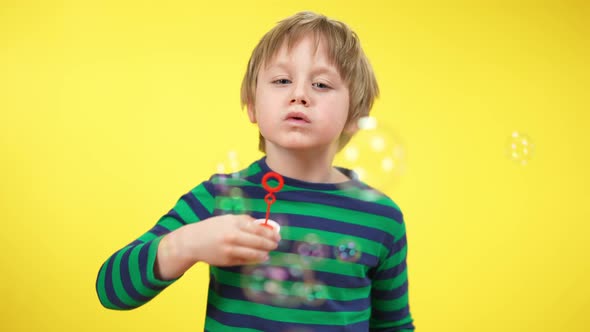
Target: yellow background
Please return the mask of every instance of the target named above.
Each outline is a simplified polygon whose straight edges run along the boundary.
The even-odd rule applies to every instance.
[[[279,20],[305,8],[345,21],[358,33],[377,74],[382,94],[373,113],[405,141],[407,170],[399,182],[386,190],[403,209],[408,227],[411,307],[419,331],[585,331],[590,324],[590,252],[589,114],[590,9],[587,1],[470,1],[460,2],[367,1],[45,1],[1,0],[0,5],[0,244],[1,330],[7,331],[201,331],[206,297],[206,268],[200,264],[146,306],[125,313],[101,308],[94,291],[96,272],[107,256],[151,227],[184,193],[213,173],[232,150],[245,162],[257,159],[257,132],[239,106],[239,86],[249,55],[259,38]],[[505,157],[506,142],[513,130],[528,134],[536,146],[535,154],[524,167]]]

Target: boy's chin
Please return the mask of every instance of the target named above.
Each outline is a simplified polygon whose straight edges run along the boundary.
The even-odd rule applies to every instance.
[[[320,144],[309,142],[304,142],[298,141],[296,142],[284,142],[281,144],[274,144],[270,143],[275,149],[270,148],[270,151],[275,150],[280,150],[285,151],[296,154],[301,154],[312,153],[316,154],[321,153],[328,153],[335,154],[338,149],[338,144],[337,142],[326,144]],[[269,151],[269,143],[267,140],[266,144],[267,150],[267,154]]]

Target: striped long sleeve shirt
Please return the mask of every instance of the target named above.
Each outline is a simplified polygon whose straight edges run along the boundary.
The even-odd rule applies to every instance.
[[[264,263],[229,267],[210,266],[210,272],[205,331],[251,332],[255,331],[302,332],[387,331],[414,331],[414,326],[409,307],[406,233],[402,214],[398,206],[389,198],[357,180],[336,184],[312,183],[284,177],[285,183],[271,207],[270,218],[281,225],[281,240],[278,248],[270,253],[270,259]],[[103,306],[110,309],[125,310],[136,308],[148,302],[174,281],[159,280],[154,274],[154,266],[159,242],[164,235],[184,225],[197,222],[217,215],[246,213],[257,219],[266,217],[267,203],[264,198],[267,193],[261,184],[262,177],[270,170],[263,157],[241,172],[228,175],[217,174],[199,185],[179,199],[175,206],[147,232],[109,257],[100,268],[96,282],[96,291]],[[351,171],[340,169],[349,175]]]

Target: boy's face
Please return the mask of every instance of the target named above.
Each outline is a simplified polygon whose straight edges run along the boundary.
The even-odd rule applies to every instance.
[[[301,149],[334,148],[334,154],[337,149],[338,139],[345,128],[349,110],[349,89],[340,76],[336,67],[330,63],[322,41],[316,51],[314,38],[308,36],[295,43],[289,53],[285,43],[270,63],[262,65],[258,75],[254,105],[248,105],[248,113],[251,121],[258,124],[260,132],[265,139],[266,151],[270,148]]]

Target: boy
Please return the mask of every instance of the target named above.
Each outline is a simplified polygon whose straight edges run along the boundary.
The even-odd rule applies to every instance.
[[[176,280],[193,265],[200,261],[210,264],[210,279],[205,331],[409,331],[414,329],[409,309],[406,263],[407,246],[402,213],[389,198],[381,194],[370,202],[362,192],[372,188],[354,178],[351,171],[331,166],[334,156],[350,139],[357,129],[357,121],[368,114],[378,93],[376,80],[355,33],[344,24],[310,12],[302,12],[283,20],[263,37],[253,52],[242,85],[241,97],[251,122],[258,124],[260,135],[259,147],[266,155],[235,175],[216,174],[180,198],[175,207],[160,219],[152,229],[114,254],[102,265],[97,278],[96,288],[101,304],[110,309],[130,309],[143,305]],[[269,203],[262,185],[263,176],[272,171],[282,175],[284,187],[278,191],[269,216],[281,226],[280,232],[255,224],[254,219],[264,218]]]

